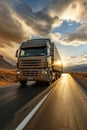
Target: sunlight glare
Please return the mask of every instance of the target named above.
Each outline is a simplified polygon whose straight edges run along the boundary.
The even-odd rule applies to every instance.
[[[61,61],[57,61],[56,63],[57,65],[61,65],[62,64]]]

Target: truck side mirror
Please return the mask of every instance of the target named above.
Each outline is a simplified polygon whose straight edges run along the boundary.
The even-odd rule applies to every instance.
[[[15,56],[16,57],[18,57],[18,51],[20,50],[17,50]]]

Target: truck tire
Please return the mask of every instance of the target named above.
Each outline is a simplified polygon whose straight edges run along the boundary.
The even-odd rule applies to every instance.
[[[61,72],[59,72],[59,79],[61,76]]]
[[[58,78],[58,72],[56,72],[55,76],[55,80],[59,79]]]
[[[22,85],[26,85],[27,81],[20,81],[21,86]]]
[[[56,81],[59,77],[59,72],[56,72]]]
[[[56,72],[56,80],[61,77],[61,72]]]
[[[50,81],[47,82],[48,85],[51,85],[52,83],[52,73],[50,71]]]

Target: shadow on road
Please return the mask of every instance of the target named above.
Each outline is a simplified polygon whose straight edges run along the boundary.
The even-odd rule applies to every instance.
[[[3,102],[5,103],[2,103],[2,106],[0,102],[0,130],[2,130],[7,126],[8,126],[11,121],[13,120],[16,113],[17,112],[28,103],[35,97],[43,91],[49,87],[50,86],[48,86],[44,83],[38,82],[34,82],[36,83],[29,84],[29,82],[27,85],[21,86],[19,83],[17,88],[17,85],[13,90],[11,87],[11,90],[7,91],[7,93],[3,91],[3,95],[7,97],[3,99],[0,101]],[[6,96],[7,95],[9,96]]]

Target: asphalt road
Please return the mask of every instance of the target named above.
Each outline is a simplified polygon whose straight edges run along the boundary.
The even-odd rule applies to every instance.
[[[13,119],[14,119],[16,112],[17,112],[24,106],[29,102],[36,96],[47,88],[45,85],[46,84],[38,84],[34,82],[31,82],[26,85],[28,86],[21,86],[19,85],[21,84],[17,83],[13,85],[9,85],[11,86],[5,87],[0,89],[0,130],[4,130],[6,126],[8,126]]]
[[[49,87],[42,84],[35,84],[37,83],[28,84],[26,88],[24,88],[20,89],[20,85],[19,84],[15,84],[12,86],[2,89],[0,89],[0,130],[2,130],[7,126],[8,126],[7,129],[9,130],[13,130],[17,128],[26,117],[30,111],[26,110],[30,108],[29,104],[22,110],[23,107],[26,106],[27,103],[32,102],[31,104],[33,104],[32,100],[35,99],[42,93],[42,96],[38,98],[40,100],[36,100],[39,102],[46,95],[48,96],[40,107],[35,114],[28,122],[23,128],[25,129],[23,130],[86,130],[87,128],[87,98],[80,88],[82,87],[68,74],[63,74],[62,77],[50,86]],[[9,125],[13,119],[14,119],[14,120],[11,125]],[[34,102],[34,108],[37,103],[35,104]],[[20,127],[19,130],[21,130]],[[16,122],[19,121],[18,123]]]
[[[35,115],[26,126],[24,129],[25,130],[87,130],[87,100],[85,96],[83,96],[83,94],[79,88],[78,88],[79,86],[72,77],[68,74],[64,75],[63,76],[60,81],[61,82],[58,82],[53,90],[41,107],[37,112]]]

